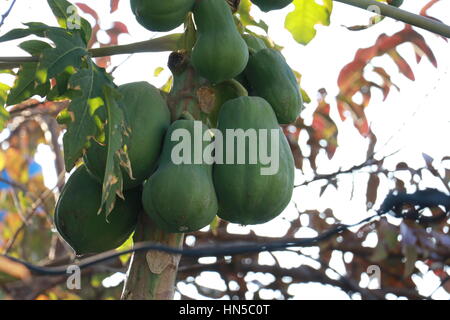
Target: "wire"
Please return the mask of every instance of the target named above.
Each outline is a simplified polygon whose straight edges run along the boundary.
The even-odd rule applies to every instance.
[[[267,243],[254,243],[250,242],[243,244],[236,243],[224,245],[215,245],[202,247],[191,249],[179,249],[150,242],[142,242],[136,243],[132,249],[121,251],[117,251],[113,250],[84,259],[77,263],[54,267],[43,267],[32,264],[10,256],[1,254],[0,256],[27,267],[31,272],[37,275],[58,276],[67,274],[68,267],[75,266],[84,269],[103,262],[131,253],[146,251],[158,251],[171,254],[182,255],[193,257],[209,257],[228,256],[244,254],[277,251],[282,251],[288,248],[297,247],[309,247],[317,244],[353,227],[369,222],[380,215],[378,214],[364,219],[357,223],[349,225],[340,225],[325,232],[316,237],[310,238],[303,238],[280,241],[275,241]]]
[[[422,217],[417,210],[412,209],[414,214],[404,213],[400,213],[401,206],[405,204],[410,204],[421,208],[430,207],[441,205],[446,208],[445,214],[438,216],[439,220],[445,219],[450,212],[450,197],[439,190],[433,189],[419,190],[412,194],[400,193],[390,193],[386,198],[377,213],[354,224],[342,224],[330,229],[315,237],[275,241],[263,243],[250,242],[242,243],[232,243],[224,245],[212,245],[189,249],[179,249],[150,242],[142,242],[136,243],[132,249],[121,251],[117,251],[113,250],[90,257],[73,264],[54,267],[44,267],[35,265],[7,255],[1,254],[0,257],[5,258],[22,265],[29,269],[33,274],[40,275],[55,276],[67,274],[68,267],[78,266],[81,270],[127,254],[138,252],[156,251],[163,252],[170,254],[181,255],[193,257],[210,257],[229,256],[253,253],[281,251],[294,247],[307,247],[316,246],[319,242],[324,241],[349,229],[370,222],[376,218],[384,215],[390,213],[399,218],[414,220],[420,223],[426,223],[430,221],[422,219],[430,217]],[[435,218],[432,222],[436,222]]]

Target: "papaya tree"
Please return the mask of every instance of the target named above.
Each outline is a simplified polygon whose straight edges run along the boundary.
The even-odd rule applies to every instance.
[[[101,22],[107,14],[99,14],[88,1],[46,0],[46,9],[53,14],[55,21],[23,21],[16,0],[11,0],[0,20],[0,43],[7,53],[19,49],[27,55],[0,57],[0,171],[0,298],[25,299],[157,299],[190,298],[181,288],[194,286],[198,297],[238,299],[295,298],[294,285],[312,283],[333,286],[351,298],[386,299],[390,295],[412,299],[432,298],[450,292],[449,267],[450,157],[444,154],[438,160],[423,152],[422,166],[412,166],[406,158],[391,161],[396,152],[379,156],[378,132],[372,124],[369,109],[377,98],[387,100],[396,86],[394,76],[376,59],[389,58],[407,80],[415,80],[413,69],[400,46],[410,43],[418,63],[425,57],[436,67],[438,62],[429,39],[450,38],[450,27],[428,12],[442,4],[439,0],[424,1],[419,14],[403,10],[403,1],[389,0],[249,0],[111,0],[110,14],[127,13],[149,40],[121,44],[122,36],[132,37],[124,21],[113,21],[107,29]],[[300,69],[295,68],[266,21],[283,18],[285,30],[297,47],[307,50],[320,34],[329,31],[335,8],[372,12],[366,24],[341,27],[349,37],[379,28],[392,19],[404,24],[404,29],[390,35],[380,34],[369,47],[361,48],[336,77],[338,93],[331,103],[326,88],[311,92]],[[115,74],[132,57],[144,54],[149,61],[162,52],[169,61],[152,72],[155,78],[167,77],[158,86],[141,80],[123,84]],[[339,136],[349,119],[353,126],[351,133],[367,143],[363,161],[326,172],[342,147]],[[354,212],[356,195],[364,184],[365,212],[348,223],[325,198],[332,188],[340,199],[350,193],[347,207]],[[202,284],[201,276],[214,271],[225,288],[219,289]],[[432,274],[437,288],[425,294],[417,279]],[[52,188],[45,183],[42,162],[48,164],[49,152],[54,162],[49,165],[55,181]],[[284,233],[276,238],[258,231],[260,227]],[[361,284],[376,273],[377,289]],[[8,26],[13,16],[24,24],[20,28]],[[335,270],[337,254],[346,271]],[[302,204],[318,198],[315,209]],[[109,284],[118,276],[123,286]],[[303,261],[294,268],[287,261]],[[36,162],[47,149],[47,159]],[[339,55],[337,47],[326,56]],[[322,70],[319,77],[334,77]],[[119,64],[114,58],[128,56]]]

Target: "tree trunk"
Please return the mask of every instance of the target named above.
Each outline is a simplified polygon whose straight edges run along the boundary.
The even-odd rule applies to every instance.
[[[122,296],[122,300],[172,300],[174,296],[176,278],[178,266],[181,256],[164,253],[156,251],[148,251],[150,252],[134,253],[130,265]],[[159,230],[146,214],[141,214],[140,219],[134,237],[135,242],[149,241],[177,248],[181,248],[183,244],[184,234],[170,234]]]

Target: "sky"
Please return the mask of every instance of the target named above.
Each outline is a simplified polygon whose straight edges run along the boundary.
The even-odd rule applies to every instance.
[[[439,67],[435,69],[426,58],[416,65],[413,47],[408,44],[400,46],[399,51],[412,67],[417,79],[413,82],[401,75],[391,59],[377,57],[372,64],[384,67],[392,77],[392,81],[401,88],[399,93],[394,88],[386,101],[382,101],[381,92],[373,91],[372,101],[366,112],[372,128],[378,139],[377,154],[379,158],[397,152],[385,162],[388,167],[405,160],[412,168],[424,167],[423,152],[438,160],[450,153],[450,143],[445,143],[450,135],[450,58],[450,45],[438,37],[426,31],[420,31],[437,57]],[[337,78],[342,67],[352,61],[357,49],[373,45],[379,35],[383,33],[390,35],[402,29],[404,25],[388,18],[368,30],[353,33],[342,26],[368,24],[371,14],[359,9],[335,2],[330,27],[317,26],[317,36],[306,47],[295,42],[288,31],[284,29],[284,17],[294,6],[264,14],[255,7],[252,12],[255,17],[264,19],[270,26],[269,36],[285,48],[282,52],[291,66],[302,74],[302,86],[314,101],[301,114],[309,124],[316,106],[314,102],[319,89],[326,88],[328,95],[327,101],[332,105],[332,117],[337,123],[339,130],[339,148],[331,162],[323,153],[318,159],[319,173],[329,173],[364,162],[368,141],[361,137],[353,126],[352,120],[342,122],[336,111],[335,97],[338,93]],[[332,207],[337,217],[345,223],[356,222],[374,213],[366,210],[365,199],[365,189],[368,177],[367,173],[354,176],[350,175],[340,177],[339,184],[350,191],[353,182],[356,190],[354,200],[350,200],[350,193],[327,192],[319,199],[318,194],[321,184],[295,191],[293,202],[281,216],[270,223],[251,228],[261,235],[282,236],[288,225],[287,219],[296,218],[295,202],[300,210],[316,209],[321,210]],[[144,53],[131,56],[115,56],[112,60],[113,65],[120,65],[113,74],[117,84],[139,81],[148,81],[157,86],[164,84],[171,73],[166,68],[158,77],[154,77],[154,70],[167,64],[168,53]],[[136,22],[130,11],[128,1],[122,0],[118,12],[109,15],[109,1],[79,0],[101,13],[101,26],[106,29],[116,20],[125,22],[130,35],[120,35],[119,42],[123,44],[145,40],[164,34],[148,32]],[[21,26],[20,22],[39,21],[50,23],[54,20],[45,0],[19,0],[0,33]],[[347,295],[338,289],[308,284],[291,287],[297,299],[320,298],[348,299]],[[43,167],[46,186],[53,187],[57,181],[49,147],[41,146],[35,160]],[[450,24],[450,1],[442,1],[429,10],[429,14]],[[310,260],[285,253],[276,253],[283,262],[282,266],[295,267],[303,263],[314,264]],[[17,41],[0,45],[0,56],[26,55],[16,47]],[[431,293],[438,284],[437,278],[427,273],[421,286],[423,295]],[[427,0],[409,0],[402,6],[406,11],[418,12]],[[391,186],[387,182],[380,186],[378,201],[374,207],[378,207]],[[439,182],[430,177],[425,177],[422,186],[442,188]],[[220,284],[213,272],[202,276],[202,282]],[[333,257],[333,267],[343,272],[342,256]],[[298,171],[296,181],[301,182],[312,177],[312,173]],[[245,233],[249,231],[248,227],[230,225],[230,232]],[[298,236],[314,236],[316,231],[303,227]],[[307,248],[304,252],[313,256],[317,254],[316,248]],[[439,290],[433,297],[438,298],[449,297]],[[0,82],[10,82],[11,78],[0,76]],[[4,0],[0,4],[0,12],[4,11],[6,4]],[[374,246],[377,239],[371,239],[366,245]],[[271,263],[270,256],[262,256],[262,260]],[[183,292],[194,289],[187,284]],[[267,298],[274,294],[266,291]],[[108,39],[106,33],[99,38]],[[302,149],[308,149],[303,141]]]

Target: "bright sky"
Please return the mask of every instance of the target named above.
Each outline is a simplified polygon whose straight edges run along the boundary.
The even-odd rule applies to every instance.
[[[441,39],[425,31],[421,31],[437,58],[439,66],[436,70],[426,58],[417,66],[412,46],[408,44],[401,46],[399,51],[411,65],[417,79],[413,83],[400,74],[391,59],[378,57],[373,64],[385,67],[392,77],[392,81],[401,88],[401,92],[393,90],[386,101],[382,101],[381,93],[374,90],[372,102],[366,113],[379,142],[376,149],[380,157],[399,151],[385,163],[392,166],[401,161],[407,161],[410,166],[417,168],[424,166],[422,153],[426,153],[437,160],[450,153],[450,144],[446,142],[450,134],[450,91],[448,87],[450,80],[450,46]],[[284,28],[284,17],[293,7],[263,15],[256,7],[253,12],[255,17],[264,19],[270,26],[270,36],[279,44],[285,47],[283,53],[292,67],[303,74],[302,85],[314,101],[318,90],[325,87],[328,92],[328,100],[332,105],[332,116],[339,126],[339,148],[333,160],[329,162],[323,153],[319,158],[319,173],[335,172],[341,165],[346,168],[364,162],[368,142],[359,136],[351,121],[341,122],[336,111],[334,98],[338,93],[337,78],[342,67],[352,60],[357,49],[373,45],[379,34],[384,33],[390,35],[402,29],[404,24],[388,19],[366,31],[352,32],[343,27],[368,23],[370,13],[335,2],[331,27],[319,26],[316,38],[306,47],[297,44]],[[355,177],[347,176],[340,178],[342,187],[348,186],[348,192],[327,192],[320,199],[317,192],[322,184],[296,191],[294,199],[300,210],[333,208],[336,216],[349,223],[358,221],[370,214],[366,212],[365,195],[368,175],[360,174]],[[154,70],[167,64],[168,53],[149,53],[113,57],[113,65],[121,65],[113,74],[118,84],[144,80],[158,86],[164,84],[170,74],[167,69],[155,79]],[[126,22],[130,34],[118,37],[121,44],[145,40],[163,35],[147,31],[136,22],[130,11],[128,1],[122,0],[118,11],[109,15],[109,1],[84,1],[79,2],[87,3],[102,15],[101,26],[108,29],[115,20]],[[4,34],[8,30],[19,27],[21,22],[38,21],[56,24],[45,0],[20,0],[16,5],[0,34]],[[321,298],[326,299],[348,299],[348,295],[337,289],[320,285],[302,284],[290,287],[292,292],[299,299]],[[297,214],[294,206],[290,205],[284,214],[270,223],[251,228],[261,235],[282,236],[288,225],[287,219],[294,219]],[[41,147],[36,159],[43,167],[47,186],[52,187],[57,181],[49,148]],[[430,14],[450,24],[450,2],[442,1],[429,10]],[[287,253],[277,253],[284,267],[297,267],[304,262],[315,266],[310,260]],[[427,271],[424,278],[417,280],[424,295],[430,294],[438,285],[438,278]],[[25,55],[17,46],[17,41],[1,45],[0,55],[5,56]],[[224,283],[213,273],[205,273],[199,281],[204,284],[215,283],[219,290]],[[404,9],[417,13],[427,0],[405,1]],[[442,184],[428,176],[423,182],[423,186],[442,188]],[[303,116],[309,122],[316,106],[313,101],[304,111]],[[334,256],[332,265],[340,272],[344,272],[341,256]],[[376,209],[389,189],[385,182],[379,192],[379,200],[375,205]],[[315,231],[303,227],[298,236],[315,236]],[[181,289],[186,293],[196,296],[193,287],[187,284]],[[433,297],[439,299],[448,299],[448,295],[441,289]],[[310,172],[305,172],[305,177],[298,171],[298,182],[312,177]],[[230,231],[241,233],[249,229],[232,225]],[[353,180],[356,190],[354,199],[350,201],[350,192]],[[306,254],[317,255],[317,249],[311,248],[303,250]],[[267,291],[264,298],[277,298],[276,293]],[[262,254],[261,258],[268,263],[272,263],[270,256]],[[10,82],[11,78],[0,76],[0,82]],[[376,238],[368,241],[367,245],[372,246],[376,244]],[[0,8],[1,13],[7,5],[2,1]],[[368,286],[368,278],[360,284]],[[258,275],[258,280],[264,283],[262,276]],[[302,148],[307,149],[303,142]]]

